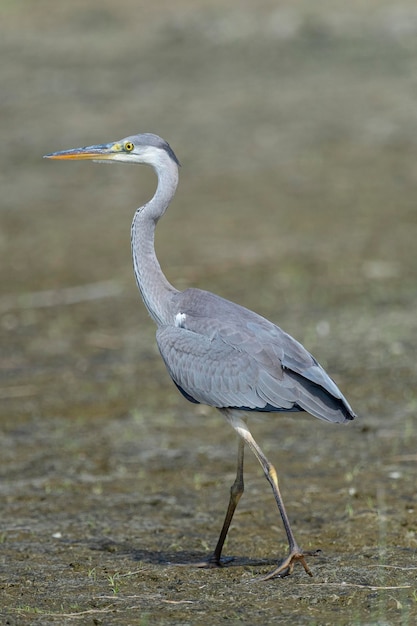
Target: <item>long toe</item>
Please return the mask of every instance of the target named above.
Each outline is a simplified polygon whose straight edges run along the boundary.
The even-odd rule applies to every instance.
[[[277,577],[282,578],[291,575],[297,562],[300,562],[307,574],[312,577],[313,575],[306,561],[306,556],[318,556],[321,551],[319,550],[311,552],[304,552],[297,546],[292,549],[288,556],[271,572],[261,578],[261,580],[268,580]]]
[[[192,564],[190,564],[196,566],[194,567],[205,568],[215,568],[222,567],[223,565],[222,560],[218,559],[213,555],[212,555],[202,561]]]
[[[201,561],[181,563],[180,565],[186,567],[207,568],[205,569],[215,568],[219,568],[227,565],[235,559],[232,557],[224,557],[218,558],[213,554]]]

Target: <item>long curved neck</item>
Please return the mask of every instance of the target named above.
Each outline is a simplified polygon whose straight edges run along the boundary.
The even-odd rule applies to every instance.
[[[137,210],[134,216],[131,229],[131,242],[134,271],[137,284],[144,302],[151,316],[158,325],[166,324],[169,319],[171,298],[177,291],[169,282],[163,273],[155,253],[154,240],[155,228],[158,220],[165,212],[174,195],[178,182],[178,167],[167,155],[154,168],[158,178],[158,185],[154,197],[146,204]]]

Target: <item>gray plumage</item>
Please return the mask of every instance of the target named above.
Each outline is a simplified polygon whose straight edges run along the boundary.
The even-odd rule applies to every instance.
[[[85,147],[51,154],[46,157],[57,159],[85,159],[143,163],[153,166],[158,178],[156,193],[150,201],[136,211],[131,227],[131,240],[134,271],[138,287],[148,311],[158,326],[156,336],[159,349],[171,378],[184,396],[192,402],[206,404],[218,408],[240,436],[236,479],[231,489],[229,505],[217,545],[212,555],[198,566],[218,566],[222,564],[221,553],[234,511],[243,492],[243,441],[247,443],[258,459],[271,486],[283,521],[289,544],[289,555],[264,579],[291,574],[295,562],[300,561],[307,573],[311,574],[304,557],[309,553],[301,551],[295,540],[279,489],[275,468],[265,456],[248,429],[245,416],[253,412],[271,413],[305,411],[318,418],[331,422],[346,422],[356,417],[352,409],[334,382],[308,351],[298,342],[270,321],[245,308],[206,291],[190,289],[180,292],[171,285],[163,274],[155,254],[154,237],[156,223],[165,212],[177,188],[179,162],[168,143],[156,135],[147,133],[128,137],[118,142]]]
[[[159,326],[156,337],[159,349],[172,379],[188,399],[215,407],[270,412],[305,410],[317,417],[331,422],[343,422],[353,418],[353,411],[335,384],[312,356],[294,339],[268,320],[247,309],[206,291],[189,289],[172,295],[172,316],[181,315],[182,321],[180,325],[167,324]]]

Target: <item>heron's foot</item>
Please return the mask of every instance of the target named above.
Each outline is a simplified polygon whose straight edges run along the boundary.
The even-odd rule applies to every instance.
[[[306,556],[317,556],[321,553],[321,549],[314,551],[302,551],[298,546],[294,546],[287,557],[271,572],[261,578],[260,580],[268,580],[276,577],[281,578],[291,575],[294,569],[295,564],[298,562],[302,565],[305,571],[309,576],[313,576],[313,575],[306,561]]]
[[[207,568],[205,569],[216,568],[220,568],[228,564],[234,560],[234,557],[222,557],[220,558],[213,554],[201,561],[195,562],[189,562],[178,564],[181,566],[186,567]]]

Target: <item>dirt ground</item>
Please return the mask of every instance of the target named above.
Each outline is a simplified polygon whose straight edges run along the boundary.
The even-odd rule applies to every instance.
[[[417,398],[416,394],[417,306],[417,7],[413,1],[363,0],[340,4],[324,0],[236,2],[72,0],[68,2],[4,0],[0,8],[1,203],[0,208],[0,432],[0,624],[179,625],[209,624],[412,625],[417,618]],[[115,140],[137,132],[155,132],[168,139],[182,163],[180,187],[168,213],[158,226],[157,247],[162,267],[176,287],[200,286],[259,311],[303,342],[333,376],[360,417],[348,426],[333,426],[303,415],[251,419],[253,434],[278,469],[283,494],[298,542],[307,550],[321,549],[320,556],[309,558],[313,579],[298,566],[290,578],[259,581],[287,551],[285,536],[270,490],[255,459],[247,454],[245,490],[224,553],[235,557],[226,568],[206,570],[180,566],[207,556],[217,540],[235,471],[236,435],[214,410],[186,403],[171,383],[156,348],[153,325],[137,293],[130,259],[130,222],[135,208],[152,196],[156,178],[146,168],[51,162],[40,157],[55,150]]]

